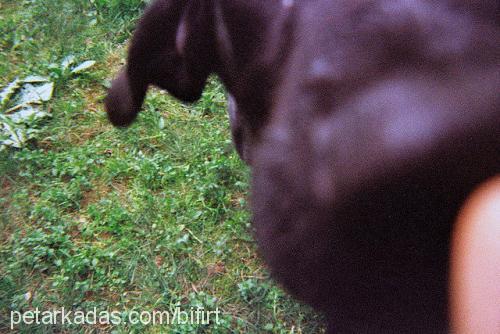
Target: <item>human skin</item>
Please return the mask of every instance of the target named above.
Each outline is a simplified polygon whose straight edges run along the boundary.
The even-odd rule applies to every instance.
[[[450,296],[451,319],[452,331],[457,334],[478,333],[500,333],[500,176],[496,176],[478,187],[467,200],[459,214],[452,241]]]

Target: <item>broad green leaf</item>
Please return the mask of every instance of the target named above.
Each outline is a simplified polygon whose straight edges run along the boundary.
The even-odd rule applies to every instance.
[[[2,146],[11,146],[17,148],[21,148],[27,140],[27,138],[24,127],[16,127],[12,122],[2,115],[2,117],[0,117],[2,128],[0,131],[3,138],[7,138],[1,142]]]
[[[20,97],[18,103],[22,105],[27,104],[45,102],[51,99],[54,88],[54,82],[49,82],[42,85],[36,85],[28,84],[24,85],[20,93]]]
[[[48,78],[40,76],[36,76],[32,75],[27,77],[22,81],[25,83],[38,83],[47,82],[51,81]]]
[[[71,73],[76,74],[86,70],[94,65],[96,62],[92,60],[87,60],[89,61],[85,61],[71,70]]]
[[[22,81],[18,79],[20,78],[16,78],[16,79],[7,85],[0,93],[0,106],[4,106],[10,99],[10,98],[16,91],[21,85]]]
[[[23,123],[21,122],[28,123],[28,124],[38,119],[44,118],[51,115],[48,114],[48,113],[41,111],[39,107],[28,105],[27,105],[17,112],[9,116],[12,121],[16,123]]]
[[[69,68],[75,61],[75,57],[73,55],[69,55],[63,59],[61,63],[61,66],[64,70]]]

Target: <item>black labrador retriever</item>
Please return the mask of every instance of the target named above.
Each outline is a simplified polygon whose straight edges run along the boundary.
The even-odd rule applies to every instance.
[[[253,226],[260,250],[273,276],[293,295],[326,315],[329,333],[444,333],[448,331],[448,293],[450,233],[459,208],[467,196],[477,185],[500,172],[500,95],[498,0],[474,0],[156,0],[149,6],[137,27],[130,46],[127,66],[113,83],[105,102],[109,118],[116,126],[128,126],[139,111],[149,85],[159,86],[185,102],[199,99],[208,75],[216,72],[229,91],[229,109],[233,139],[240,156],[251,165]]]

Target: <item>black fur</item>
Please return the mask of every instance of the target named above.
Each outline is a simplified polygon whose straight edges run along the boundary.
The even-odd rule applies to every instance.
[[[130,47],[127,67],[114,83],[106,101],[109,118],[115,125],[124,126],[134,120],[149,84],[158,85],[184,101],[195,101],[199,96],[209,73],[218,73],[232,97],[230,109],[233,136],[238,152],[252,167],[252,198],[253,224],[260,251],[274,277],[293,295],[327,315],[330,333],[443,333],[448,331],[448,271],[450,234],[458,209],[474,186],[500,172],[500,75],[499,71],[500,39],[497,1],[306,0],[157,0],[148,9],[139,23]]]

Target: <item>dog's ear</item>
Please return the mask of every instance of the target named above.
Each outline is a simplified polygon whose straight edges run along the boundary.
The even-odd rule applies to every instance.
[[[212,7],[211,0],[155,0],[146,10],[139,22],[131,43],[126,67],[113,82],[106,98],[105,103],[109,118],[114,125],[121,126],[127,126],[134,120],[142,105],[148,86],[152,84],[167,90],[176,97],[186,102],[191,102],[196,100],[200,97],[208,75],[213,71],[215,56]]]

